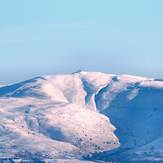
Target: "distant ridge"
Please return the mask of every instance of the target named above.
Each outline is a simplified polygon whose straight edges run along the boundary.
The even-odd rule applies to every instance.
[[[16,158],[22,160],[36,160],[45,161],[50,159],[53,163],[56,160],[64,160],[82,162],[88,159],[94,161],[98,160],[105,161],[119,161],[132,162],[152,161],[156,160],[163,161],[163,126],[163,81],[156,79],[127,75],[117,75],[98,72],[89,72],[81,70],[71,74],[53,75],[47,75],[35,78],[18,83],[0,87],[0,159],[14,160]]]

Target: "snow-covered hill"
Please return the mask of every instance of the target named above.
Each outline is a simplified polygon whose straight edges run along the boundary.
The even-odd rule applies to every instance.
[[[83,158],[88,158],[94,161],[100,160],[135,161],[163,160],[163,95],[163,81],[141,77],[125,75],[120,75],[106,74],[98,72],[80,72],[67,75],[42,76],[26,81],[11,85],[0,87],[0,160],[10,159],[41,160],[53,160],[61,162],[65,160],[78,162],[83,160]]]

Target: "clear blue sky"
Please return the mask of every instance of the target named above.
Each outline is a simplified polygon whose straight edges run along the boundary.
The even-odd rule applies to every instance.
[[[119,74],[124,73],[154,77],[163,79],[163,0],[4,0],[0,2],[0,83],[7,83],[30,78],[35,76],[44,74],[69,73],[81,69],[91,71],[100,71]]]

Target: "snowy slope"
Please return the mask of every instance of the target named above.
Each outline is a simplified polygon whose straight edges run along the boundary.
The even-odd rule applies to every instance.
[[[85,102],[85,98],[87,94],[83,85],[82,79],[80,78],[80,74],[75,74],[73,75],[62,75],[38,77],[27,81],[12,85],[10,85],[0,88],[0,129],[1,133],[0,138],[0,158],[16,158],[14,157],[30,158],[37,157],[46,159],[67,158],[72,157],[79,158],[83,155],[95,152],[103,151],[119,147],[119,142],[117,138],[114,134],[115,129],[107,117],[94,111],[93,106],[89,108]]]
[[[127,75],[116,75],[97,72],[84,72],[82,71],[72,74],[37,77],[33,79],[15,84],[0,87],[0,158],[5,159],[9,158],[16,159],[47,160],[49,159],[63,161],[68,159],[77,161],[77,162],[88,155],[93,156],[91,159],[99,158],[103,161],[105,155],[105,160],[118,159],[118,161],[125,158],[127,160],[161,160],[162,156],[163,142],[163,120],[162,116],[163,112],[163,81]],[[147,155],[148,151],[151,155]],[[93,153],[95,153],[95,158]]]

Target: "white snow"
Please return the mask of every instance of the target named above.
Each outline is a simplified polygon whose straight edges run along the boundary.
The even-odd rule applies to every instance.
[[[81,71],[76,73],[71,74],[47,76],[38,77],[27,81],[11,85],[0,87],[0,159],[4,158],[33,159],[37,159],[63,161],[82,161],[82,156],[105,151],[124,150],[124,156],[130,160],[134,160],[136,155],[138,160],[154,160],[162,158],[163,144],[162,138],[163,136],[163,121],[162,117],[163,109],[163,82],[152,79],[127,75],[120,75],[108,74],[97,72],[85,72]],[[144,155],[145,152],[150,152],[149,156]]]

